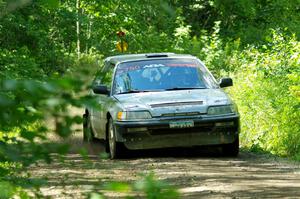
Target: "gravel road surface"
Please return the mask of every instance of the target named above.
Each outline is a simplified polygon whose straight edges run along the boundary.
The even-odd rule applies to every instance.
[[[181,198],[300,198],[300,167],[299,163],[288,161],[284,159],[266,155],[258,155],[243,150],[237,158],[225,158],[219,153],[217,149],[184,150],[180,149],[152,151],[140,151],[133,153],[126,158],[118,160],[111,160],[99,158],[99,154],[104,153],[104,144],[100,142],[90,144],[82,143],[80,134],[78,137],[73,137],[70,142],[73,146],[72,152],[66,156],[64,162],[58,159],[53,163],[49,165],[45,164],[40,164],[31,168],[32,177],[37,178],[47,178],[48,182],[41,189],[43,194],[52,198],[85,198],[87,193],[92,190],[96,190],[101,192],[101,187],[107,182],[115,181],[128,182],[132,182],[141,178],[140,174],[154,172],[157,178],[165,181],[178,188],[181,194]],[[124,194],[107,192],[102,192],[108,198],[123,198]],[[86,147],[88,154],[88,160],[77,153],[82,147]],[[136,195],[139,199],[144,197]]]

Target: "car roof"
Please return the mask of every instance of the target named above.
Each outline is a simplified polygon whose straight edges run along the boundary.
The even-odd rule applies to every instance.
[[[147,53],[145,54],[133,54],[119,55],[108,57],[104,60],[115,64],[122,62],[132,61],[143,60],[157,59],[168,58],[197,58],[191,55],[185,54],[166,53]]]

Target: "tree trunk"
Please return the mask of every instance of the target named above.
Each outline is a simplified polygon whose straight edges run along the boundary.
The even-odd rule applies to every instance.
[[[87,34],[86,49],[86,53],[90,52],[89,51],[90,46],[90,42],[92,27],[92,21],[91,17],[88,17],[89,21],[87,24]]]
[[[79,61],[80,57],[81,51],[80,48],[80,25],[81,27],[80,19],[81,11],[80,4],[80,0],[77,0],[76,3],[77,15],[76,26],[77,42],[77,56]]]

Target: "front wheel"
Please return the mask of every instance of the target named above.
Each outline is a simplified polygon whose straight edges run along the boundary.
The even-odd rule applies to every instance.
[[[115,127],[113,123],[113,119],[111,118],[109,119],[108,132],[108,147],[110,155],[110,158],[113,159],[119,158],[121,155],[122,150],[121,147],[121,143],[118,143],[116,140],[116,131]]]
[[[225,156],[234,157],[238,156],[239,152],[239,138],[235,138],[237,139],[232,143],[223,145],[222,148],[223,153]]]

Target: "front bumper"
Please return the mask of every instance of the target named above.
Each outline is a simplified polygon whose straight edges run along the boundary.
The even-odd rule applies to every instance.
[[[163,118],[135,122],[123,121],[119,121],[115,122],[116,130],[116,138],[118,142],[123,142],[128,149],[148,149],[174,147],[189,147],[205,145],[215,145],[233,143],[238,137],[240,129],[239,119],[239,115],[226,115],[228,116],[208,117],[193,117],[189,118],[185,117]],[[170,121],[186,121],[188,120],[194,122],[194,127],[190,128],[170,128]]]

